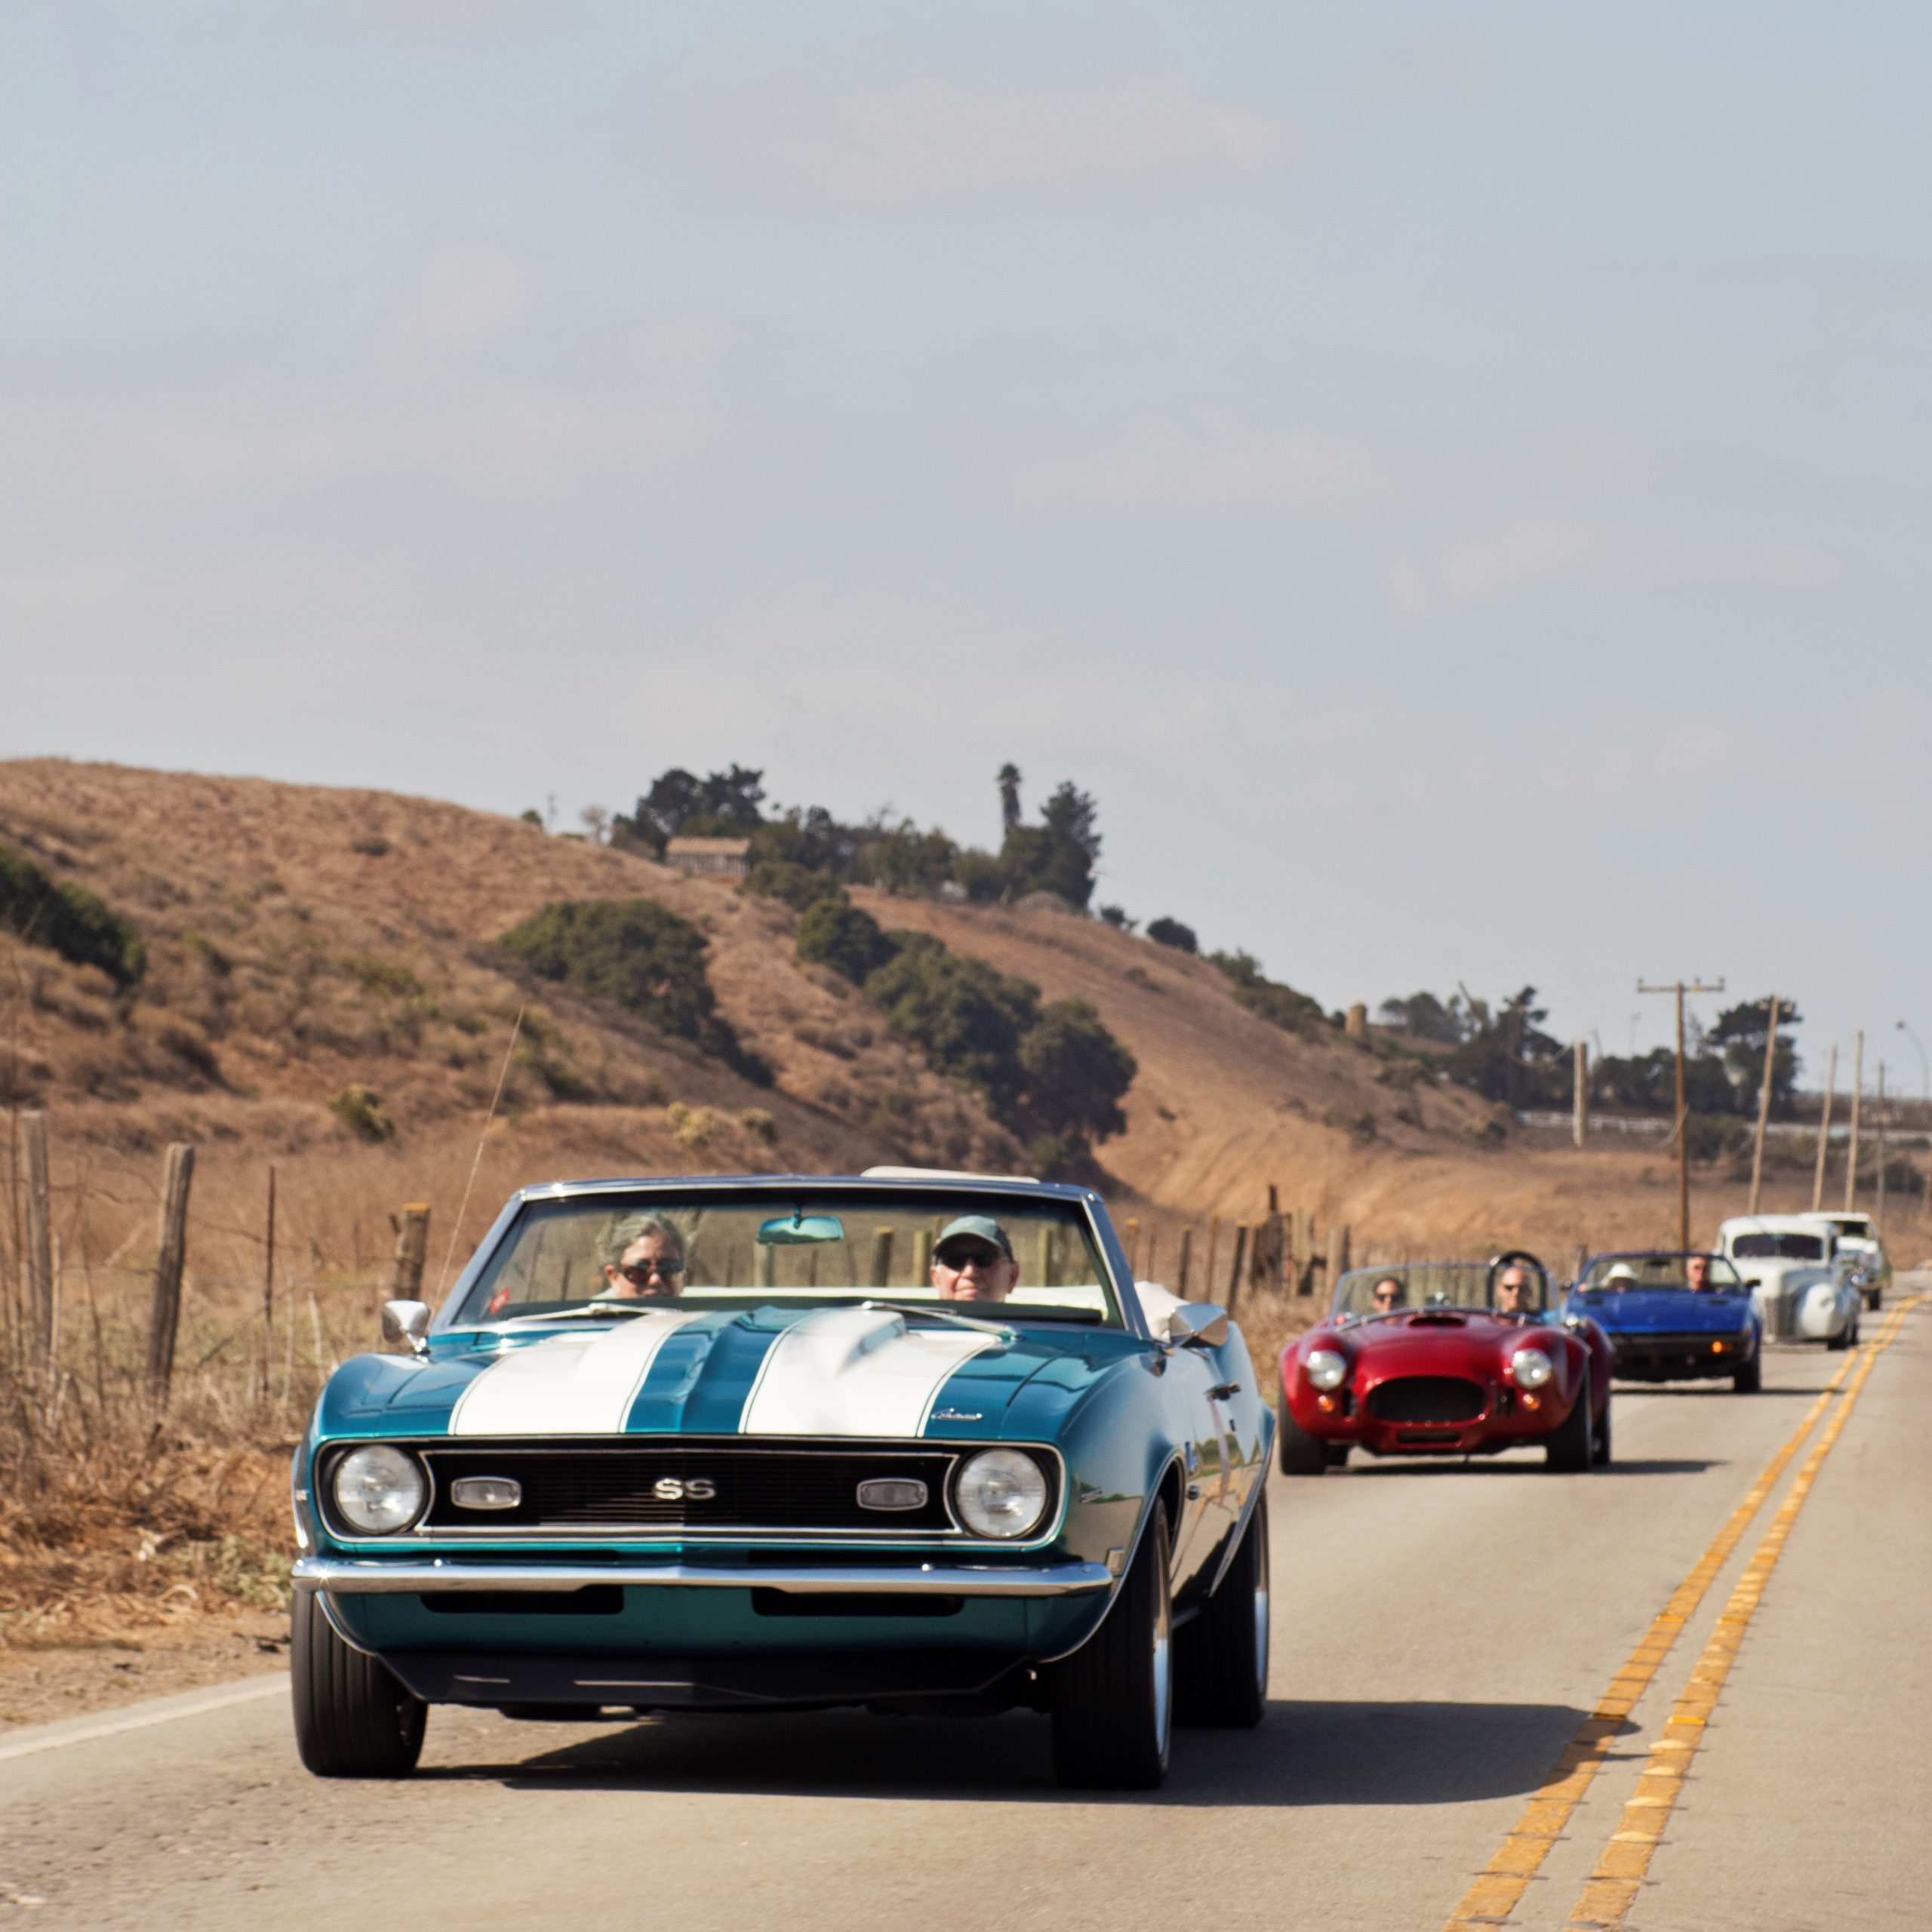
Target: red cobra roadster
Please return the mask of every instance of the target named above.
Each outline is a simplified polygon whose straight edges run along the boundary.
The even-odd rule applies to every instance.
[[[1549,1468],[1578,1472],[1611,1462],[1612,1345],[1594,1320],[1552,1312],[1549,1275],[1534,1255],[1513,1251],[1488,1262],[1423,1263],[1357,1269],[1341,1277],[1327,1319],[1289,1345],[1280,1358],[1284,1406],[1278,1438],[1281,1468],[1289,1475],[1313,1475],[1343,1463],[1356,1446],[1377,1455],[1465,1456],[1541,1443]]]

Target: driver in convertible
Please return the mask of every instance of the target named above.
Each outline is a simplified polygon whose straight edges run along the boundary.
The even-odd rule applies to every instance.
[[[1400,1279],[1392,1275],[1382,1278],[1373,1284],[1371,1297],[1374,1312],[1380,1313],[1389,1312],[1407,1306],[1407,1295],[1404,1284]]]
[[[1512,1264],[1502,1272],[1497,1281],[1494,1293],[1494,1312],[1501,1315],[1516,1315],[1536,1312],[1531,1294],[1529,1278],[1524,1268]]]
[[[682,1238],[670,1222],[657,1214],[635,1214],[623,1218],[611,1229],[605,1244],[605,1253],[611,1257],[602,1269],[608,1285],[598,1294],[598,1300],[673,1300],[681,1292],[686,1270]]]
[[[1016,1284],[1019,1271],[1009,1238],[1002,1226],[992,1217],[964,1214],[949,1223],[934,1244],[930,1279],[942,1301],[1004,1302]]]
[[[1712,1289],[1710,1257],[1697,1254],[1688,1257],[1685,1263],[1685,1281],[1687,1287],[1694,1292],[1709,1292]]]

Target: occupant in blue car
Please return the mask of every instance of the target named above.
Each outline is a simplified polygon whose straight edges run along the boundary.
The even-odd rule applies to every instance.
[[[1712,1288],[1710,1257],[1700,1254],[1688,1257],[1685,1264],[1685,1278],[1687,1287],[1695,1292],[1709,1292]]]
[[[1017,1282],[1019,1271],[1008,1235],[998,1222],[989,1216],[968,1215],[955,1218],[943,1229],[934,1247],[930,1278],[941,1300],[997,1303],[1005,1300]]]
[[[1531,1297],[1530,1283],[1527,1272],[1519,1266],[1512,1265],[1503,1269],[1497,1279],[1494,1291],[1494,1311],[1499,1314],[1514,1315],[1534,1312],[1535,1305]]]
[[[645,1214],[626,1217],[617,1223],[605,1240],[604,1251],[609,1257],[602,1268],[608,1286],[599,1293],[598,1300],[674,1300],[681,1291],[686,1269],[682,1239],[675,1226],[660,1215]]]

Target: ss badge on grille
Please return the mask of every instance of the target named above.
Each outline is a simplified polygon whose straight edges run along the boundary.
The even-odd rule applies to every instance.
[[[715,1482],[704,1477],[683,1478],[666,1477],[658,1479],[654,1484],[652,1494],[656,1500],[666,1502],[675,1502],[685,1500],[709,1500],[715,1497]]]

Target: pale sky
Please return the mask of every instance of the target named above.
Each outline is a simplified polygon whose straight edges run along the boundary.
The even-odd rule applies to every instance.
[[[1925,869],[1932,371],[1932,10],[1901,4],[1216,5],[592,4],[592,0],[13,0],[0,14],[0,749],[426,792],[492,809],[625,805],[666,765],[763,764],[774,794],[859,816],[883,804],[992,844],[998,765],[1020,764],[1032,806],[1062,777],[1095,793],[1107,842],[1100,898],[1178,916],[1332,1005],[1415,989],[1542,988],[1556,1030],[1620,1051],[1666,1037],[1668,1002],[1635,998],[1635,980],[1698,973],[1801,1001],[1807,1055],[1863,1025],[1907,1091],[1921,1076],[1898,1018],[1932,1041]]]

